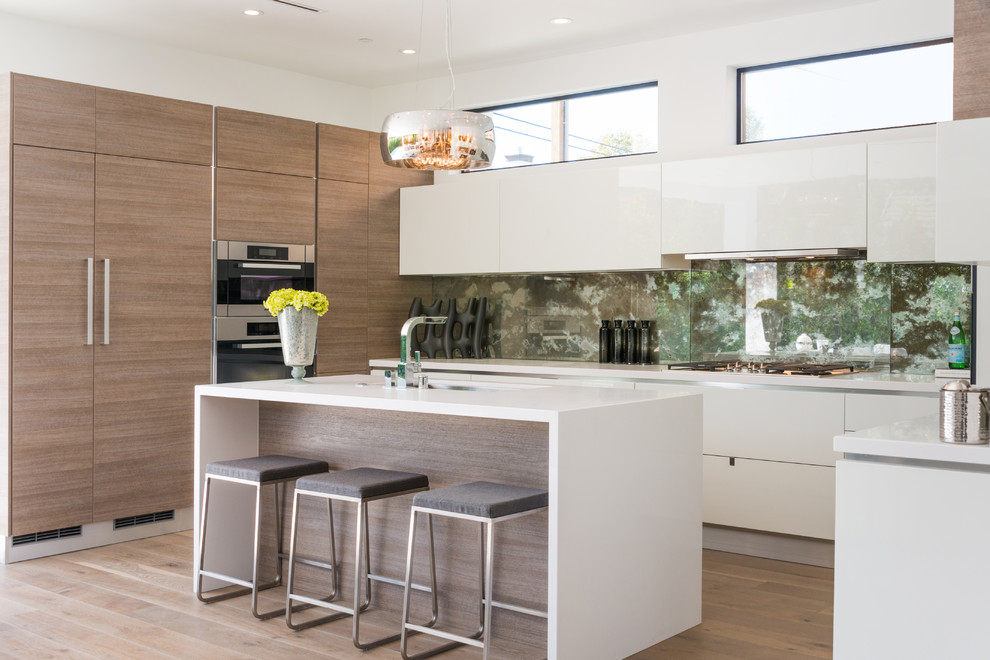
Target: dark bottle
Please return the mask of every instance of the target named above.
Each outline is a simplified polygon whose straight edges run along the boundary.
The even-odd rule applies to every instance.
[[[612,347],[613,340],[612,335],[612,329],[609,324],[609,320],[602,320],[599,332],[599,363],[611,363]]]
[[[625,331],[626,337],[626,347],[625,364],[635,364],[639,358],[640,332],[635,320],[628,320]]]
[[[611,362],[614,364],[623,364],[625,356],[625,334],[623,331],[622,320],[615,318],[614,323],[612,339],[613,339],[612,345]]]
[[[648,320],[642,320],[641,323],[639,345],[639,352],[638,363],[645,365],[651,364],[652,360],[651,349],[651,322]]]

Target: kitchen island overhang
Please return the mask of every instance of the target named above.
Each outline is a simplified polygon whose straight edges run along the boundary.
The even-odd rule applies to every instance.
[[[267,453],[295,453],[328,460],[333,470],[365,465],[427,472],[434,487],[482,478],[548,488],[551,506],[538,531],[543,540],[530,538],[525,543],[545,543],[531,568],[541,589],[545,574],[546,638],[548,658],[624,658],[701,622],[701,396],[647,391],[495,384],[481,390],[407,389],[383,388],[380,380],[366,375],[313,378],[301,384],[281,380],[196,387],[196,514],[200,514],[203,477],[207,462]],[[221,560],[233,574],[250,573],[252,498],[218,491],[210,502],[227,513],[211,517],[208,563]],[[387,532],[405,537],[407,525]],[[506,585],[506,599],[511,599],[513,585]]]

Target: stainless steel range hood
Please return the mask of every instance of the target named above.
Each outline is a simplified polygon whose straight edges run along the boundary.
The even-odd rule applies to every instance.
[[[850,248],[821,248],[819,249],[769,250],[761,251],[727,252],[695,253],[683,255],[688,260],[729,260],[762,261],[812,260],[835,259],[860,259],[865,258],[866,254],[865,250]]]

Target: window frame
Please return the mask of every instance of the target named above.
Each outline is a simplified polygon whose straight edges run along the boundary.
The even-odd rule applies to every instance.
[[[925,122],[921,123],[833,132],[743,141],[745,118],[743,105],[744,91],[743,75],[749,72],[809,64],[885,53],[946,44],[955,41],[951,37],[841,53],[745,67],[736,67],[736,144],[741,145],[835,135],[847,134],[912,126],[928,125],[935,122]]]
[[[546,103],[552,103],[560,101],[568,101],[574,99],[649,88],[659,89],[659,79],[640,83],[636,83],[588,91],[537,98],[509,103],[466,109],[467,111],[481,113],[489,112]],[[535,167],[567,163],[602,160],[614,158],[623,158],[633,156],[639,156],[659,153],[659,134],[657,134],[657,150],[639,152],[628,154],[617,154],[587,159],[580,159],[553,161],[540,163],[532,163],[507,167],[489,167],[481,169],[466,171],[471,174],[478,172],[512,170],[530,167]],[[657,121],[659,121],[659,97],[658,100],[658,114]]]

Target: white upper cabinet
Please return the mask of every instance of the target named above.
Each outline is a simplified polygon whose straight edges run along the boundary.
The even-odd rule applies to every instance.
[[[663,163],[662,209],[663,213],[663,253],[723,252],[761,250],[819,248],[864,248],[867,243],[866,221],[867,209],[866,197],[867,173],[866,144],[800,149],[686,161]]]
[[[484,176],[469,176],[455,184],[410,187],[400,189],[400,224],[399,275],[411,275],[494,273],[499,272],[499,188],[497,180]]]
[[[560,272],[652,269],[661,268],[660,226],[660,164],[579,169],[571,167],[545,168],[539,172],[515,172],[501,180],[500,205],[501,272]]]
[[[937,127],[937,193],[936,212],[937,218],[935,259],[940,262],[958,262],[990,265],[990,161],[990,117],[940,123]]]
[[[935,138],[918,140],[870,143],[868,147],[868,225],[867,258],[873,262],[930,262],[936,259],[936,147]]]

